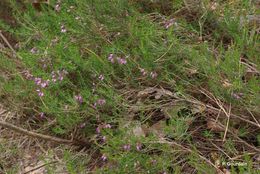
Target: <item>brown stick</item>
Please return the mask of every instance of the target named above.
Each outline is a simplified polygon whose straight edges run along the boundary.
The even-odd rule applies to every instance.
[[[1,29],[0,32],[0,36],[6,44],[8,46],[15,56],[21,59],[21,58],[14,49],[4,35],[3,36]]]
[[[38,133],[37,133],[30,131],[24,129],[16,126],[12,124],[8,123],[4,121],[0,121],[0,126],[1,126],[5,128],[9,129],[22,134],[36,138],[42,139],[47,141],[51,141],[57,143],[67,144],[74,145],[83,145],[83,143],[80,143],[76,141],[64,139],[51,136]],[[87,142],[86,144],[88,144]]]

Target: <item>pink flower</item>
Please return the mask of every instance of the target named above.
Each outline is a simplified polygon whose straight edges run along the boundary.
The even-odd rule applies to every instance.
[[[104,99],[98,99],[97,102],[98,106],[99,104],[100,106],[105,104],[106,102],[106,100]]]
[[[177,25],[177,24],[174,19],[169,19],[171,20],[165,21],[165,23],[164,27],[167,29],[171,27],[173,25]]]
[[[37,54],[38,53],[38,49],[35,47],[34,47],[29,51],[33,54]]]
[[[114,55],[113,54],[109,54],[108,59],[111,63],[112,63],[116,62],[114,60]]]
[[[77,95],[73,98],[75,98],[75,100],[81,104],[83,103],[83,97],[81,95]]]
[[[39,89],[35,90],[38,92],[38,96],[40,97],[44,96],[44,93]]]
[[[106,136],[104,136],[101,138],[103,142],[106,142]]]
[[[131,149],[131,145],[129,144],[127,144],[123,146],[123,148],[125,151],[129,151]]]
[[[101,157],[102,161],[106,161],[107,159],[106,155],[104,153]]]
[[[82,123],[80,126],[80,128],[84,128],[86,125],[86,123]]]
[[[60,4],[56,4],[55,7],[55,11],[60,12],[61,8]]]
[[[157,77],[159,75],[155,72],[151,72],[150,75],[152,79],[153,77],[153,79]]]
[[[141,143],[137,143],[136,146],[137,151],[140,151],[142,147],[142,144]]]
[[[105,128],[111,129],[111,125],[109,124],[105,124],[104,127]]]
[[[144,77],[147,73],[145,70],[146,69],[141,68],[140,71],[141,72]]]
[[[61,25],[61,33],[66,33],[67,31],[64,25]]]
[[[96,132],[99,134],[101,131],[99,125],[96,129]]]
[[[49,78],[48,80],[41,82],[41,84],[40,84],[42,88],[44,88],[48,86],[49,84],[49,80],[50,82]]]
[[[103,74],[99,75],[98,79],[102,81],[104,80],[104,76],[102,75]]]
[[[37,77],[34,79],[35,84],[37,85],[41,85],[42,79]]]
[[[42,118],[42,120],[45,116],[45,115],[42,111],[40,114],[40,118]]]
[[[127,60],[123,58],[117,58],[118,63],[121,64],[126,64],[127,62]]]
[[[24,71],[26,72],[24,74],[26,79],[28,80],[32,80],[33,79],[33,75],[28,71]]]

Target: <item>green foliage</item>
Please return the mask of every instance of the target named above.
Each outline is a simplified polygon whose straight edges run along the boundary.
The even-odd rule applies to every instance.
[[[134,120],[137,114],[143,124],[157,120],[157,115],[152,119],[148,115],[159,110],[164,115],[165,103],[172,103],[169,99],[160,98],[156,100],[149,96],[145,99],[150,102],[144,102],[136,96],[135,92],[148,87],[155,87],[168,89],[176,94],[184,97],[189,96],[200,98],[196,93],[198,89],[206,89],[216,98],[231,105],[237,112],[249,110],[259,114],[260,95],[259,74],[250,72],[250,67],[259,72],[260,61],[259,34],[246,23],[241,25],[241,17],[253,13],[251,1],[236,1],[231,5],[227,2],[219,2],[218,7],[213,11],[211,1],[201,1],[201,10],[189,9],[185,1],[175,0],[170,1],[134,0],[105,0],[101,2],[97,0],[65,0],[60,4],[61,9],[56,12],[53,8],[57,3],[53,1],[39,11],[35,10],[30,4],[26,4],[26,10],[20,10],[14,0],[12,4],[18,25],[15,30],[0,20],[0,27],[15,35],[19,40],[19,48],[16,53],[21,57],[18,63],[1,52],[0,57],[0,97],[5,98],[6,103],[11,103],[28,116],[32,117],[42,124],[55,123],[48,126],[51,132],[60,136],[68,136],[76,130],[84,137],[94,139],[97,147],[106,158],[103,166],[98,169],[98,173],[144,173],[148,171],[152,173],[181,173],[185,162],[199,173],[212,173],[214,169],[202,160],[194,148],[194,154],[182,155],[179,148],[160,142],[160,135],[152,134],[145,136],[134,136],[131,132],[132,126],[125,128],[121,126],[125,120]],[[169,138],[181,143],[192,141],[190,123],[200,116],[208,116],[203,113],[192,113],[192,107],[187,102],[167,110],[168,123],[162,124],[162,134]],[[79,173],[84,171],[84,164],[68,152],[65,157],[68,173]],[[236,146],[229,138],[224,145],[225,150],[231,155],[238,155]],[[203,129],[202,133],[205,138],[214,138],[215,134],[208,130]],[[247,129],[241,128],[238,135],[244,138],[247,134]],[[106,136],[106,142],[100,143],[100,136]],[[106,124],[112,125],[112,129],[102,129]],[[49,80],[47,87],[40,87],[42,83]],[[100,134],[95,131],[98,127],[102,127]],[[26,71],[34,77],[26,78]],[[41,83],[37,85],[36,78],[41,78]],[[129,150],[124,149],[124,145],[131,145]],[[110,54],[114,54],[113,61],[109,58]],[[140,143],[141,151],[135,147]],[[131,94],[124,93],[131,90]],[[203,101],[211,100],[207,97]]]

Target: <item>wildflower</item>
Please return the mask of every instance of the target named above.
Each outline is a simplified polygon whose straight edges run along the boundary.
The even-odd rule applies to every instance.
[[[113,54],[109,54],[108,59],[111,63],[112,63],[116,62],[114,60],[114,55]]]
[[[104,153],[101,157],[102,161],[106,161],[107,159],[106,155]]]
[[[98,79],[102,81],[104,80],[104,75],[100,74],[102,75],[99,75]]]
[[[123,148],[125,151],[129,151],[131,149],[131,145],[129,144],[127,144],[123,146]]]
[[[28,71],[27,70],[24,74],[26,79],[31,80],[33,79],[33,75]]]
[[[154,165],[156,165],[157,161],[157,160],[154,159],[150,162]]]
[[[48,80],[41,82],[40,86],[43,88],[47,87],[49,84],[50,80],[48,78]]]
[[[35,90],[38,92],[38,96],[40,97],[44,96],[44,93],[39,89]]]
[[[84,128],[86,125],[86,123],[82,123],[80,126],[80,128]]]
[[[51,74],[52,78],[52,82],[56,82],[57,80],[56,75],[54,71],[52,71]]]
[[[111,125],[110,124],[106,124],[105,123],[104,128],[106,128],[110,129],[111,127]]]
[[[64,25],[61,25],[61,31],[62,33],[66,33],[67,31]]]
[[[41,85],[42,79],[37,77],[34,79],[35,84],[37,85]]]
[[[96,132],[99,134],[101,131],[99,125],[96,129]]]
[[[43,112],[40,113],[40,118],[42,118],[42,120],[45,116]]]
[[[29,51],[33,54],[37,54],[38,52],[38,51],[36,47],[34,47]]]
[[[73,98],[75,98],[75,100],[81,104],[83,103],[83,97],[81,95],[77,95]]]
[[[141,143],[137,143],[136,146],[137,151],[140,151],[142,147],[142,144]]]
[[[141,72],[144,77],[147,73],[145,70],[146,69],[141,68],[140,71]]]
[[[106,142],[106,136],[104,136],[101,138],[103,142]]]
[[[97,102],[98,106],[99,104],[100,106],[105,104],[106,102],[106,100],[104,99],[98,99]]]
[[[244,94],[242,93],[232,93],[232,97],[238,100],[242,98]]]
[[[171,26],[175,24],[176,25],[177,24],[174,19],[169,19],[171,20],[166,21],[164,27],[167,29],[171,27]]]
[[[121,64],[126,64],[127,63],[126,59],[121,58],[117,58],[118,63]]]
[[[96,101],[93,105],[94,109],[98,108],[97,107],[97,105]]]
[[[56,4],[55,7],[55,11],[60,12],[61,8],[60,4]]]
[[[153,79],[157,77],[159,75],[155,72],[151,72],[150,75],[152,79],[153,77]]]

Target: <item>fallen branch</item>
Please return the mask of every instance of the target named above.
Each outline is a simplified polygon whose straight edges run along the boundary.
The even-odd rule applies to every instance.
[[[14,49],[4,35],[3,36],[1,29],[0,31],[0,36],[2,39],[10,49],[16,57],[20,58],[21,60],[21,58]]]
[[[55,137],[38,133],[33,132],[16,126],[12,124],[8,123],[4,121],[0,121],[0,126],[1,126],[8,129],[12,130],[21,134],[23,134],[32,137],[45,140],[47,141],[51,141],[56,143],[67,144],[73,145],[84,146],[90,147],[90,144],[88,142],[84,142],[73,140],[69,140]]]

